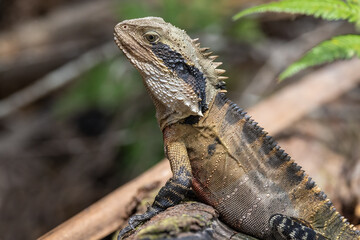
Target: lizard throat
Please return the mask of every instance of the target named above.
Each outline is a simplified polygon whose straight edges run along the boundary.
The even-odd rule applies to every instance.
[[[194,66],[190,66],[182,56],[181,54],[173,50],[167,45],[160,42],[156,44],[153,44],[152,49],[153,53],[164,62],[165,66],[177,74],[177,76],[191,86],[191,87],[196,94],[201,100],[199,102],[199,107],[203,113],[208,109],[206,102],[206,79],[203,74],[199,69]]]

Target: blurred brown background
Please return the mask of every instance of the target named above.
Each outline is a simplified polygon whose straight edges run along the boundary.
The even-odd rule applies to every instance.
[[[263,14],[233,22],[230,17],[245,7],[267,1],[233,0],[168,1],[164,0],[136,1],[132,0],[76,0],[0,0],[0,239],[34,239],[48,231],[145,170],[163,158],[162,137],[156,122],[152,105],[142,85],[139,75],[127,61],[112,41],[114,24],[125,19],[148,16],[159,16],[188,32],[194,38],[199,36],[202,46],[209,46],[220,58],[229,77],[228,86],[230,98],[243,107],[249,107],[302,78],[305,74],[318,69],[310,69],[281,84],[276,84],[276,77],[287,65],[316,44],[335,35],[355,32],[354,27],[346,22],[327,22],[309,17],[278,14]],[[298,120],[295,124],[276,137],[283,148],[295,158],[326,192],[340,211],[355,224],[360,224],[360,85],[354,88]],[[308,94],[318,94],[310,88]],[[289,111],[296,111],[289,106]]]

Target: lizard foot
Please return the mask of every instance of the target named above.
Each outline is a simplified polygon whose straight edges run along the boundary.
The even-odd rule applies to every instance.
[[[126,234],[132,230],[134,229],[130,226],[127,226],[121,230],[118,235],[117,240],[121,240],[124,236]]]
[[[120,231],[118,236],[117,239],[120,240],[124,237],[124,235],[135,229],[138,226],[150,219],[161,211],[162,210],[157,210],[154,208],[150,206],[144,214],[135,215],[131,217],[130,218],[128,222],[128,226],[127,226]]]
[[[326,238],[316,232],[311,228],[305,225],[307,224],[301,222],[301,220],[280,214],[276,214],[271,216],[269,220],[269,224],[273,232],[273,235],[276,240],[295,240],[299,239],[310,240],[324,240]]]
[[[121,230],[118,236],[118,240],[122,239],[124,236],[126,234],[141,224],[152,218],[154,216],[170,207],[175,205],[182,201],[190,190],[191,186],[191,172],[183,167],[180,167],[178,172],[174,173],[174,177],[170,178],[166,183],[160,190],[155,199],[152,206],[148,207],[147,211],[143,214],[130,217],[128,226]],[[179,158],[179,161],[184,161],[184,158]]]

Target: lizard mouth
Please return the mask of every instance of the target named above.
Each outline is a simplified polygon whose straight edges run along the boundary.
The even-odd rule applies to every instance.
[[[119,35],[120,34],[116,32],[116,29],[114,32],[114,40],[116,44],[119,48],[124,54],[126,57],[130,58],[131,54],[130,53],[128,48],[127,50],[126,44],[122,43],[121,38]]]
[[[147,50],[142,47],[139,42],[134,39],[134,37],[125,33],[119,29],[117,29],[117,25],[114,30],[114,40],[116,44],[119,48],[124,54],[131,62],[133,64],[136,66],[141,62],[145,62],[149,60],[146,58],[147,52]]]
[[[117,46],[123,51],[124,51],[124,48],[121,42],[117,33],[115,31],[114,34],[114,40]]]

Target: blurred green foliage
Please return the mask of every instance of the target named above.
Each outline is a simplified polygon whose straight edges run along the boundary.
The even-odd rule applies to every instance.
[[[131,122],[128,126],[128,133],[127,135],[129,142],[119,148],[119,152],[118,159],[116,167],[119,172],[123,172],[121,179],[124,180],[128,177],[133,177],[146,170],[164,158],[163,141],[162,134],[157,124],[153,108],[149,108],[145,111],[140,113]]]
[[[55,109],[55,114],[61,117],[66,117],[80,111],[94,107],[102,109],[105,111],[113,111],[119,107],[119,104],[123,102],[130,97],[142,91],[142,81],[122,81],[115,78],[116,74],[116,65],[120,62],[113,60],[103,62],[90,70],[79,78],[72,86],[68,88],[64,96],[57,103]],[[122,79],[135,79],[135,71],[128,71],[123,73],[122,74]]]
[[[119,134],[116,167],[121,174],[121,179],[132,177],[147,169],[164,157],[162,143],[162,137],[156,122],[154,108],[148,103],[148,107],[139,112],[133,113],[137,117],[130,119],[123,119],[122,113],[135,104],[139,105],[136,99],[141,98],[145,102],[149,102],[150,99],[146,96],[140,76],[126,60],[122,59],[114,59],[116,60],[106,61],[93,68],[82,76],[70,87],[66,91],[60,99],[55,103],[54,113],[58,118],[71,120],[80,113],[92,109],[98,109],[115,121],[121,119],[120,128],[113,131],[121,131],[126,134]]]
[[[171,23],[176,26],[189,32],[204,32],[206,29],[211,28],[211,33],[222,35],[225,33],[239,41],[250,43],[255,43],[262,39],[263,35],[259,25],[257,19],[244,19],[240,21],[234,22],[230,18],[232,9],[225,7],[227,1],[222,0],[199,0],[195,1],[187,0],[152,0],[148,1],[134,0],[117,1],[117,14],[119,17],[119,21],[127,19],[137,18],[151,16],[157,16],[161,17],[166,21]]]
[[[239,21],[235,22],[228,31],[230,36],[232,36],[236,41],[251,44],[255,44],[265,38],[265,37],[261,29],[259,22],[255,19],[252,19],[248,18],[241,21]]]
[[[157,16],[162,17],[165,21],[170,22],[174,25],[180,28],[192,31],[204,28],[213,24],[220,24],[222,16],[221,8],[222,1],[210,0],[199,0],[195,1],[183,0],[152,0],[148,1],[132,0],[124,0],[122,1],[117,1],[117,14],[121,20],[144,17],[151,16]]]

